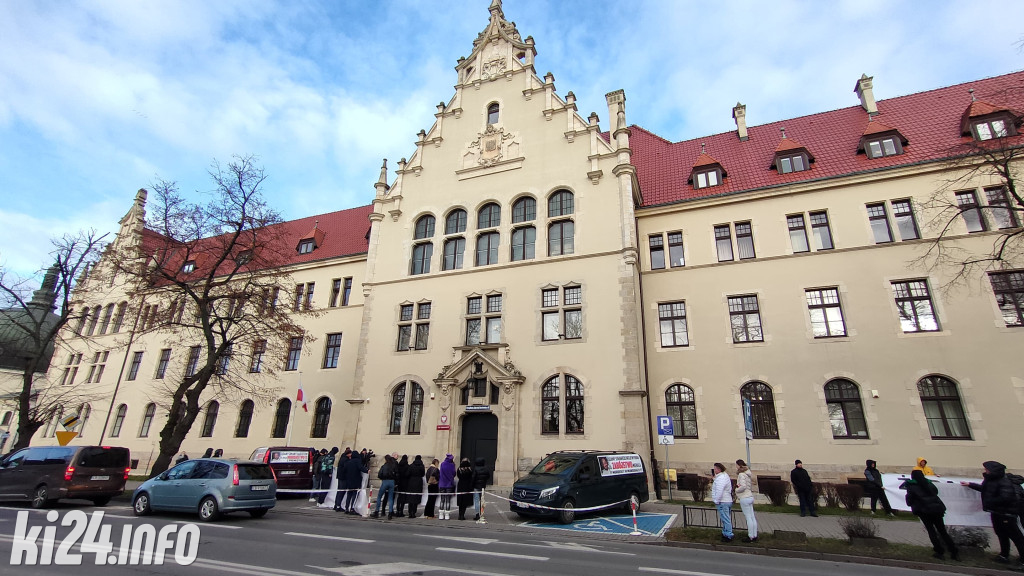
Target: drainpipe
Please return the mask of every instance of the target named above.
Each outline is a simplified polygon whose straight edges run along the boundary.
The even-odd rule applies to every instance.
[[[112,412],[116,403],[116,399],[120,385],[124,376],[124,369],[127,363],[127,360],[131,352],[131,348],[137,331],[139,319],[145,302],[145,297],[143,297],[140,303],[139,309],[132,327],[129,333],[129,337],[122,363],[108,409],[105,420],[98,443],[102,445],[105,437]]]
[[[651,417],[652,413],[651,404],[651,397],[649,385],[646,327],[642,280],[642,264],[639,251],[640,245],[638,218],[634,217],[634,228],[636,237],[635,241],[638,248],[637,259],[637,275],[639,294],[639,298],[641,305],[639,312],[641,317],[641,333],[642,359],[644,370],[645,399],[647,404],[648,430],[650,450],[650,457],[652,465],[656,463],[655,445]],[[657,499],[661,500],[661,481],[657,475],[659,466],[653,466],[655,493]]]

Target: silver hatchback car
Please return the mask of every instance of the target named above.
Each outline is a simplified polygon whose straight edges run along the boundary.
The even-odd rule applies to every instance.
[[[257,462],[204,458],[184,462],[143,483],[133,493],[133,511],[136,516],[143,516],[155,511],[174,511],[197,512],[202,521],[212,521],[229,512],[246,511],[254,518],[262,518],[276,503],[277,482],[273,472],[268,464]]]

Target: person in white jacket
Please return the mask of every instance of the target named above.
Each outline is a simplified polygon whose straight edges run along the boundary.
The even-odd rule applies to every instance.
[[[757,542],[758,532],[758,528],[753,506],[754,496],[752,489],[753,480],[752,475],[747,465],[743,459],[737,459],[736,463],[738,471],[737,478],[736,498],[738,499],[746,521],[748,535],[742,539],[745,543]]]
[[[722,536],[721,538],[723,542],[731,542],[734,536],[732,528],[731,515],[731,508],[733,503],[732,492],[732,484],[730,476],[726,473],[724,465],[720,463],[715,463],[713,471],[715,474],[712,486],[712,499],[715,504],[719,514],[720,522],[722,526]]]

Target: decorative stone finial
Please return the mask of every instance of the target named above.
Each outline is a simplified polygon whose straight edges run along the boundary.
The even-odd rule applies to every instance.
[[[785,127],[780,127],[780,129],[782,136],[783,139],[786,139]]]
[[[384,157],[379,177],[377,184],[383,184],[386,188],[387,184],[387,159]]]
[[[974,94],[974,90],[973,88],[969,88],[968,91],[971,97],[971,101],[974,102],[978,101],[977,100]]]
[[[701,145],[701,153],[704,154],[705,152],[705,143],[702,142]]]

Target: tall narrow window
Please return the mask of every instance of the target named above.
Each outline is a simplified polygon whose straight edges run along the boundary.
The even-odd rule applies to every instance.
[[[114,438],[119,437],[126,414],[127,408],[126,404],[120,404],[117,409],[110,433],[110,437]]]
[[[99,331],[99,334],[106,334],[108,328],[110,324],[115,308],[115,304],[108,304],[104,311],[102,320]]]
[[[674,384],[666,390],[666,404],[667,412],[673,421],[673,436],[679,438],[698,438],[698,432],[695,405],[695,395],[691,387],[682,384]]]
[[[287,398],[283,398],[278,401],[272,428],[272,438],[286,438],[292,405],[291,400]]]
[[[543,384],[541,397],[542,419],[542,433],[547,434],[558,434],[560,431],[559,421],[560,409],[560,395],[559,376],[556,375]]]
[[[152,422],[155,416],[156,408],[155,403],[150,403],[146,405],[143,418],[141,422],[138,437],[143,438],[148,437]]]
[[[825,211],[809,213],[813,236],[815,241],[815,248],[818,250],[828,250],[833,248],[833,243],[829,225],[828,215]]]
[[[571,220],[562,220],[550,224],[548,229],[549,241],[549,256],[565,255],[574,253],[574,222]]]
[[[776,414],[772,389],[766,384],[762,382],[751,382],[744,385],[741,389],[741,397],[750,401],[753,430],[753,439],[779,439]]]
[[[286,359],[285,370],[288,371],[294,371],[298,369],[301,352],[303,337],[292,337],[289,342],[289,347]]]
[[[211,400],[206,407],[204,420],[200,436],[203,437],[212,437],[219,410],[219,403],[215,401]]]
[[[135,380],[138,374],[141,364],[144,352],[141,351],[134,352],[132,360],[126,380],[130,381]]]
[[[714,227],[714,231],[717,253],[719,262],[734,260],[733,252],[731,227],[727,224],[724,225],[718,225]]]
[[[566,386],[566,433],[573,434],[582,434],[584,431],[584,392],[582,383],[572,375],[565,374]]]
[[[985,220],[978,205],[977,198],[974,191],[963,191],[955,193],[957,204],[969,233],[985,231],[987,228]]]
[[[249,370],[252,373],[261,373],[264,354],[266,353],[267,342],[264,340],[261,340],[254,342],[253,347]]]
[[[728,303],[733,341],[737,343],[759,341],[763,341],[763,333],[760,318],[757,295],[728,297]]]
[[[854,382],[844,379],[836,379],[827,383],[824,388],[826,403],[833,435],[835,439],[850,438],[868,438],[868,433],[862,405],[859,387]]]
[[[875,243],[888,243],[893,241],[893,239],[884,202],[880,203],[866,205],[870,225]]]
[[[649,235],[649,241],[651,269],[664,269],[665,267],[664,241],[662,235]]]
[[[311,438],[326,438],[331,415],[332,403],[328,397],[321,397],[315,404],[314,418],[310,435]]]
[[[422,302],[417,304],[417,322],[415,326],[415,350],[426,350],[428,346],[431,309],[432,307],[430,302]]]
[[[216,375],[224,375],[228,373],[231,359],[233,346],[232,344],[228,344],[217,360]]]
[[[739,259],[750,259],[755,258],[754,243],[752,235],[752,227],[750,222],[737,222],[735,226],[736,241],[739,255]]]
[[[1006,326],[1024,326],[1024,271],[1008,271],[1004,272],[989,272],[989,277],[997,303],[999,307]]]
[[[323,363],[322,367],[326,369],[329,368],[336,368],[339,360],[342,337],[341,333],[327,334]]]
[[[78,428],[78,438],[84,438],[87,424],[91,415],[91,406],[87,403],[83,403],[78,408],[79,421]]]
[[[293,305],[293,311],[297,311],[300,310],[303,298],[303,295],[305,286],[302,284],[297,284],[295,288],[294,298]]]
[[[347,276],[344,280],[342,299],[341,306],[348,306],[350,301],[350,297],[352,289],[352,278]]]
[[[669,257],[669,262],[671,267],[681,267],[685,265],[683,243],[683,234],[680,232],[670,232],[668,235]]]
[[[487,109],[487,124],[490,125],[497,124],[499,121],[499,114],[500,108],[498,103],[490,103]]]
[[[198,366],[202,346],[192,346],[189,350],[189,354],[186,365],[185,374],[186,377],[191,377],[196,373]]]
[[[688,345],[685,302],[671,302],[658,305],[659,322],[662,347],[679,347]]]
[[[905,333],[932,331],[939,331],[939,324],[932,303],[927,283],[924,279],[907,281],[891,282],[897,308],[899,313],[901,326]]]
[[[805,290],[805,294],[811,322],[813,337],[820,338],[847,336],[837,288]]]
[[[432,255],[433,244],[429,241],[425,242],[420,242],[414,245],[410,273],[414,275],[428,273],[430,272],[430,262]],[[429,215],[425,215],[417,220],[415,230],[415,241],[426,240],[433,237],[435,229],[435,220],[433,216]]]
[[[443,270],[453,270],[463,268],[463,255],[465,251],[465,240],[463,237],[447,238],[444,243],[444,251]]]
[[[1006,187],[995,187],[993,188],[986,188],[985,192],[993,223],[997,229],[1001,229],[1014,228],[1018,226],[1018,221],[1016,216],[1008,201]]]
[[[920,236],[914,215],[912,205],[910,199],[892,200],[891,203],[893,213],[897,228],[903,241],[918,239]]]
[[[303,308],[307,310],[312,308],[313,298],[315,285],[314,281],[306,284],[306,293]]]
[[[397,350],[400,351],[406,351],[410,349],[410,345],[412,332],[413,304],[404,304],[400,306],[399,313],[400,311]]]
[[[411,391],[409,405],[409,411],[408,434],[420,434],[424,397],[424,392],[421,386],[414,382],[410,382],[411,386]]]
[[[918,381],[918,390],[932,439],[949,440],[964,439],[971,440],[971,434],[956,384],[947,378],[940,376],[928,376]]]
[[[389,434],[400,434],[402,420],[404,415],[407,383],[403,381],[392,393],[390,416]]]
[[[511,261],[520,261],[535,258],[535,252],[536,229],[532,226],[515,228],[512,232],[511,251]]]
[[[804,218],[803,214],[787,215],[787,222],[792,248],[794,253],[809,252],[809,247]]]
[[[90,315],[88,328],[86,336],[92,336],[96,329],[102,310],[102,306],[96,306],[92,311]]]
[[[126,311],[127,307],[127,302],[121,302],[117,307],[115,315],[113,321],[112,333],[115,333],[119,332],[122,326]]]
[[[477,237],[476,265],[479,266],[494,264],[498,262],[499,232],[489,232],[481,234]]]
[[[342,281],[339,277],[339,279],[333,279],[331,291],[329,299],[329,307],[333,308],[337,306],[338,298],[340,294],[341,290],[341,285]]]
[[[247,399],[241,403],[234,436],[238,438],[247,438],[251,424],[254,411],[254,401]]]

